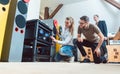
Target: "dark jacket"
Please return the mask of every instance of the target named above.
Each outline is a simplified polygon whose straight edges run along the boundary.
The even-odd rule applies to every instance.
[[[98,26],[101,31],[106,38],[107,36],[107,32],[108,34],[107,27],[105,21],[99,21],[97,26]]]

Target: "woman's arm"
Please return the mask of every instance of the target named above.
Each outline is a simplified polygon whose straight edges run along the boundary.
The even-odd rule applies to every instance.
[[[66,37],[64,41],[57,40],[53,37],[51,37],[54,42],[64,45],[66,45],[72,40],[73,36],[70,34],[69,33],[67,37]]]

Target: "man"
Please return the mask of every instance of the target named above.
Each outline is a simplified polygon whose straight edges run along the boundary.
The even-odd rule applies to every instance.
[[[93,57],[94,59],[94,63],[98,64],[102,62],[101,61],[100,59],[101,53],[100,48],[104,39],[104,36],[103,35],[97,26],[94,25],[89,23],[89,17],[87,16],[82,16],[80,19],[79,24],[80,24],[78,28],[77,44],[77,45],[83,57],[84,56],[85,57],[84,61],[88,60],[88,57],[83,47],[84,46],[90,47],[92,50]],[[81,36],[82,33],[84,35],[86,39],[83,39]]]
[[[94,15],[94,20],[96,23],[96,24],[99,28],[104,36],[104,40],[101,47],[101,50],[103,53],[101,57],[101,61],[104,63],[107,63],[108,55],[107,49],[106,46],[106,42],[108,35],[107,37],[108,32],[107,31],[107,27],[105,21],[101,20],[99,20],[99,15],[95,14],[97,15]]]

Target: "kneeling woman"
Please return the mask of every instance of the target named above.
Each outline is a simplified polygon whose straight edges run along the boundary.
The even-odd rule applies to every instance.
[[[70,63],[71,62],[74,61],[73,50],[74,50],[73,41],[73,30],[74,26],[73,28],[74,24],[74,19],[71,17],[66,17],[65,23],[65,27],[63,33],[62,31],[62,35],[60,36],[62,40],[63,41],[57,40],[53,37],[51,37],[52,40],[57,43],[62,44],[62,46],[59,51],[57,55],[56,53],[55,60],[55,61],[60,62],[58,61],[63,61],[67,59]],[[66,59],[64,58],[62,57],[68,57]]]

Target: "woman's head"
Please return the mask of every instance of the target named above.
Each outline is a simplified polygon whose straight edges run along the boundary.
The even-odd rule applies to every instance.
[[[68,28],[69,28],[69,30],[73,36],[73,32],[74,26],[73,28],[74,24],[74,19],[71,17],[66,17],[65,23],[65,27]]]

